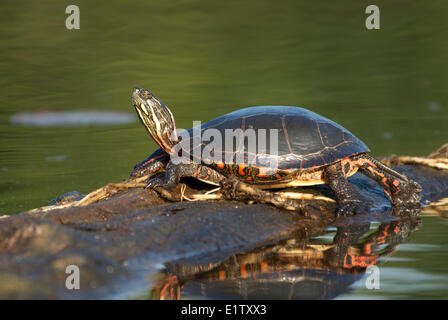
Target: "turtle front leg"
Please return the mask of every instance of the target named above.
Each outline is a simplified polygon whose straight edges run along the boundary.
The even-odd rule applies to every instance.
[[[419,194],[422,190],[422,187],[418,183],[395,171],[376,159],[366,154],[358,156],[354,161],[359,165],[359,171],[376,181],[382,187],[394,206],[416,206],[420,205],[420,198]]]
[[[211,184],[218,185],[224,176],[215,170],[202,164],[190,163],[184,163],[174,164],[173,162],[169,162],[167,166],[164,174],[159,175],[154,178],[150,180],[147,187],[151,188],[158,187],[163,187],[164,189],[171,190],[175,188],[178,184],[181,177],[193,177],[200,180]]]
[[[358,191],[350,184],[345,175],[342,169],[341,163],[339,162],[332,165],[327,166],[324,170],[324,176],[327,183],[334,194],[338,205],[337,215],[344,215],[353,214],[359,211],[362,202],[361,197]]]
[[[130,176],[133,178],[141,177],[148,174],[152,174],[156,173],[161,170],[166,166],[169,161],[170,157],[163,149],[158,149],[149,156],[149,157],[134,166],[134,168]]]

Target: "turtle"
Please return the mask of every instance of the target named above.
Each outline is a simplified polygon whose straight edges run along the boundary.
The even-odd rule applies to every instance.
[[[240,109],[209,121],[199,126],[178,132],[172,112],[149,90],[137,87],[132,90],[132,104],[145,128],[160,147],[144,160],[134,166],[131,177],[139,177],[150,174],[152,178],[148,183],[149,188],[162,187],[169,190],[175,189],[181,177],[192,177],[207,183],[217,185],[227,177],[233,177],[259,188],[270,189],[327,184],[334,194],[337,204],[337,215],[353,214],[365,210],[363,198],[347,179],[358,171],[377,182],[383,189],[393,206],[415,206],[420,204],[419,194],[422,189],[418,183],[397,172],[370,155],[367,145],[342,126],[305,108],[286,106],[259,106]],[[276,143],[277,150],[266,143],[250,144],[246,133],[250,129],[256,133],[265,133],[265,139]],[[222,134],[211,148],[212,140],[205,138],[206,133]],[[238,143],[224,144],[225,137],[230,133],[234,134],[230,140]],[[277,134],[267,138],[267,130]],[[184,161],[178,161],[181,154]],[[234,135],[239,130],[240,136]]]

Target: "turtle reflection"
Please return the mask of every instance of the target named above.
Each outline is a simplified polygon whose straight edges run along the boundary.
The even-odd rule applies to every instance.
[[[220,264],[207,264],[193,265],[185,263],[179,264],[168,264],[162,281],[152,290],[152,298],[157,299],[201,298],[206,299],[330,299],[350,291],[350,285],[363,277],[368,266],[378,264],[380,257],[391,254],[399,244],[405,242],[411,233],[419,227],[420,219],[412,216],[381,223],[368,223],[327,229],[326,233],[320,236],[306,239],[294,238],[277,245],[260,249],[253,252],[235,255]]]

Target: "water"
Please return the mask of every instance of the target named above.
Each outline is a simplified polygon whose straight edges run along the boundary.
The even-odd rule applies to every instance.
[[[81,30],[66,30],[65,25],[65,2],[29,1],[1,1],[0,9],[0,214],[11,214],[47,204],[50,200],[67,191],[88,192],[109,182],[118,182],[127,177],[134,164],[146,157],[156,146],[139,123],[105,126],[46,128],[13,125],[9,119],[17,113],[43,110],[60,111],[86,111],[93,110],[131,112],[130,93],[134,86],[148,87],[171,108],[181,129],[191,127],[193,119],[205,121],[242,107],[257,105],[296,105],[306,107],[339,123],[361,138],[371,149],[374,156],[394,154],[426,155],[448,141],[448,103],[447,42],[448,34],[447,3],[443,1],[376,1],[381,11],[381,30],[367,31],[364,24],[367,1],[347,1],[340,3],[301,1],[278,2],[248,1],[204,2],[192,0],[163,2],[109,1],[107,5],[78,0],[81,13]],[[388,262],[387,274],[398,287],[396,295],[391,292],[387,297],[428,298],[448,297],[434,278],[448,276],[446,252],[443,247],[447,237],[445,220],[432,217],[424,219],[424,225],[410,238],[411,244],[430,245],[419,251],[397,251],[393,257],[405,254],[413,262]],[[407,286],[420,274],[428,275],[424,294],[415,286]],[[371,298],[375,293],[360,289],[354,293]]]

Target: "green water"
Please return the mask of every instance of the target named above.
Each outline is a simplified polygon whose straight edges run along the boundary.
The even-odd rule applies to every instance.
[[[9,119],[14,113],[41,110],[109,110],[134,112],[130,104],[130,92],[135,85],[149,88],[173,110],[179,128],[191,127],[193,120],[208,120],[241,107],[266,104],[303,106],[332,119],[353,132],[369,146],[375,156],[394,154],[426,155],[448,141],[448,44],[448,3],[442,0],[424,1],[374,1],[381,11],[381,30],[365,29],[365,8],[372,2],[355,0],[341,2],[327,1],[195,1],[76,1],[81,13],[80,30],[67,30],[65,8],[71,1],[14,1],[2,0],[0,8],[0,214],[11,214],[46,204],[52,199],[68,191],[88,192],[109,182],[118,182],[127,177],[134,164],[147,156],[156,146],[138,122],[122,126],[71,128],[38,128],[12,125]],[[432,227],[424,226],[414,235],[429,245],[440,238],[428,237]],[[448,260],[444,258],[441,272],[446,281]],[[446,223],[440,236],[446,237]],[[438,253],[429,254],[427,258],[435,258]]]

